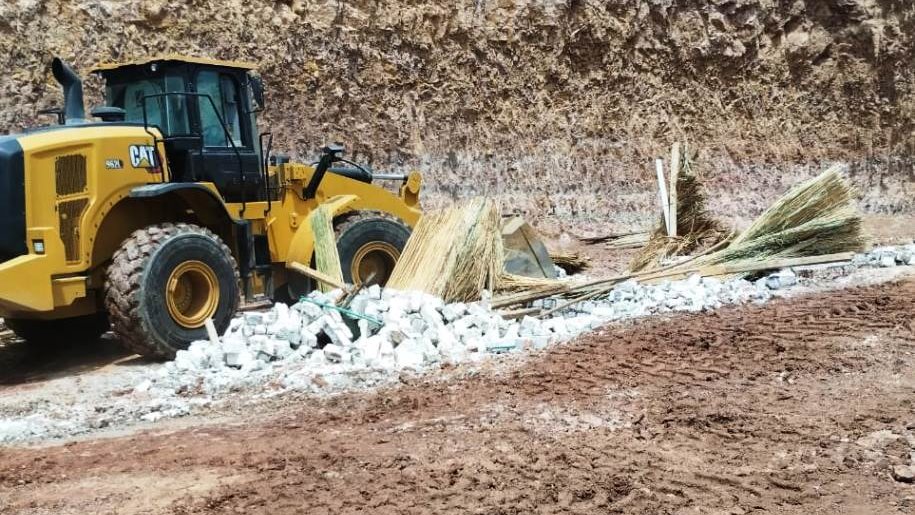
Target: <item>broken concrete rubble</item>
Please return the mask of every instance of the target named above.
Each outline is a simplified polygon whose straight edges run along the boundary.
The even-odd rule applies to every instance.
[[[892,247],[889,246],[877,247],[865,253],[856,255],[852,262],[854,266],[866,266],[887,268],[899,265],[915,265],[915,244]]]
[[[715,309],[728,304],[767,300],[774,291],[794,287],[799,279],[793,270],[783,269],[752,283],[744,280],[727,281],[695,275],[680,281],[667,281],[651,285],[630,281],[619,284],[603,298],[574,305],[546,320],[530,317],[509,321],[491,309],[486,296],[482,302],[445,304],[441,300],[419,292],[402,292],[371,286],[352,299],[350,309],[380,323],[359,320],[357,324],[348,324],[333,302],[339,292],[313,293],[292,307],[279,304],[268,311],[247,313],[235,318],[218,346],[199,341],[177,355],[153,380],[156,387],[173,389],[202,377],[205,392],[214,392],[244,384],[264,382],[258,376],[280,375],[308,379],[280,381],[289,388],[315,389],[311,376],[347,375],[362,371],[381,372],[404,369],[416,370],[476,360],[489,355],[515,352],[525,349],[541,349],[616,320],[680,311],[692,312]],[[901,247],[881,247],[855,257],[852,264],[859,267],[881,267],[890,262],[901,265],[915,262],[915,244]],[[535,300],[535,305],[546,309],[556,304],[556,299]]]
[[[350,310],[381,321],[380,325],[360,319],[355,334],[333,302],[339,292],[313,293],[292,307],[279,304],[266,312],[246,313],[236,318],[216,346],[208,341],[196,342],[163,367],[144,388],[149,391],[177,391],[199,383],[207,394],[263,383],[279,376],[279,383],[290,389],[320,390],[320,383],[345,383],[349,377],[363,373],[387,374],[391,371],[405,369],[419,371],[439,366],[479,360],[494,354],[514,353],[526,349],[542,349],[613,321],[656,313],[713,309],[725,304],[767,299],[768,293],[745,281],[726,282],[695,276],[682,281],[645,285],[632,281],[621,284],[605,298],[574,306],[545,320],[529,317],[518,320],[505,319],[490,307],[488,302],[444,304],[441,300],[422,293],[368,288],[353,299]],[[546,298],[540,305],[555,304]]]
[[[765,280],[765,286],[772,290],[780,290],[797,284],[797,277],[794,271],[790,269],[784,269],[768,276]]]
[[[743,280],[723,280],[693,276],[681,281],[669,281],[648,285],[632,281],[621,283],[604,297],[575,305],[543,320],[529,316],[509,321],[490,308],[487,295],[482,302],[446,304],[426,294],[369,287],[352,300],[349,309],[382,323],[360,320],[355,332],[332,302],[339,292],[313,293],[292,307],[278,304],[266,312],[249,312],[235,318],[217,346],[208,341],[196,342],[156,372],[137,383],[133,394],[158,405],[143,407],[134,417],[150,420],[186,414],[194,402],[206,402],[225,393],[243,389],[264,390],[263,395],[276,395],[285,391],[330,392],[360,387],[367,388],[395,381],[401,370],[424,372],[449,364],[473,363],[494,355],[516,355],[523,351],[543,349],[613,321],[679,311],[688,312],[716,309],[724,305],[767,301],[778,289],[790,290],[799,279],[789,270],[782,270],[753,283]],[[915,244],[906,247],[884,248],[856,256],[852,268],[877,268],[890,254],[896,264],[906,264],[915,253]],[[547,298],[532,303],[544,309],[557,305],[557,298]],[[185,398],[187,391],[200,392],[201,397]]]
[[[410,300],[394,300],[413,294],[368,288],[349,307],[368,314],[375,309],[375,318],[387,320],[385,325],[357,332],[349,345],[329,349],[322,319],[334,310],[306,301],[289,308],[279,305],[266,312],[248,313],[238,316],[216,346],[207,341],[195,343],[180,360],[159,366],[124,367],[111,391],[118,392],[89,404],[49,401],[27,408],[15,406],[0,413],[0,444],[67,437],[98,429],[204,412],[226,404],[244,403],[294,392],[322,395],[357,389],[368,389],[397,382],[404,370],[435,371],[444,365],[465,364],[457,370],[473,373],[478,362],[500,354],[505,364],[522,357],[525,351],[543,349],[611,321],[673,311],[706,310],[741,302],[762,302],[774,295],[797,293],[818,286],[831,286],[837,275],[855,272],[853,285],[864,278],[896,276],[900,271],[879,270],[880,262],[869,253],[857,255],[853,263],[822,268],[813,276],[808,269],[797,269],[799,285],[777,292],[748,282],[692,278],[686,281],[645,285],[624,282],[604,298],[586,302],[544,320],[526,316],[518,320],[504,320],[483,303],[467,305],[434,305],[436,313],[441,315],[441,326],[434,327],[436,317],[425,318],[421,309],[412,313]],[[892,248],[897,265],[904,264],[913,246]],[[409,319],[417,317],[430,322],[421,334],[414,333]],[[876,446],[889,434],[879,433],[859,444]],[[404,316],[399,320],[389,314],[391,304],[399,306]],[[557,304],[553,298],[534,302],[548,308]],[[263,325],[265,334],[255,338],[253,327]],[[391,341],[395,329],[403,336],[398,344]],[[277,341],[289,343],[289,353],[277,345]],[[658,303],[656,289],[665,292]],[[330,297],[311,298],[325,303]],[[410,341],[398,354],[396,348]],[[435,351],[425,344],[428,339]]]
[[[892,470],[892,477],[897,481],[905,483],[911,483],[915,482],[915,465],[895,465]]]

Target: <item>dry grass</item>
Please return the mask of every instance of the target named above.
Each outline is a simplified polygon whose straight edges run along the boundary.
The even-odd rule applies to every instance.
[[[707,200],[702,188],[702,184],[694,169],[693,160],[688,151],[684,153],[677,185],[677,236],[673,237],[668,236],[663,216],[648,242],[633,259],[630,265],[630,270],[635,272],[660,266],[664,261],[672,257],[691,254],[718,243],[725,235],[725,231],[720,223],[711,216],[707,209]]]
[[[421,291],[441,298],[447,302],[456,302],[478,300],[483,290],[495,290],[502,273],[503,255],[500,227],[500,212],[493,200],[476,198],[453,207],[425,214],[414,230],[387,286],[395,289]]]
[[[861,219],[856,208],[854,191],[842,177],[842,167],[837,165],[830,168],[817,177],[795,187],[773,204],[727,247],[698,261],[697,265],[738,264],[758,262],[768,259],[813,256],[863,250],[866,241],[861,230]]]
[[[579,273],[587,269],[590,265],[589,258],[588,258],[577,253],[572,253],[550,252],[550,257],[556,266],[558,266],[563,269],[567,273],[571,275]]]
[[[343,283],[342,270],[336,242],[335,234],[332,223],[332,214],[326,206],[320,206],[315,211],[311,219],[311,228],[315,237],[315,265],[317,270]],[[334,288],[320,281],[318,285],[321,291],[327,292]]]
[[[500,293],[526,292],[546,288],[553,288],[563,282],[555,279],[527,277],[513,274],[503,273],[500,278],[496,289]]]

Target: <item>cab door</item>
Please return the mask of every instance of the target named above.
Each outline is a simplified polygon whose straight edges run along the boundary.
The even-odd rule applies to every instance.
[[[264,190],[260,154],[256,144],[255,130],[247,100],[237,74],[210,69],[203,69],[196,74],[197,110],[199,128],[202,140],[201,158],[203,170],[199,179],[213,182],[228,202],[263,200]]]

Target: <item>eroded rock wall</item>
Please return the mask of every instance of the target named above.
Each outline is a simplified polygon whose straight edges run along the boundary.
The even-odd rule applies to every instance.
[[[427,173],[427,204],[478,193],[501,196],[509,207],[581,225],[594,222],[612,229],[644,224],[654,199],[652,158],[666,153],[673,139],[688,140],[702,149],[701,164],[720,213],[736,217],[758,209],[795,180],[814,174],[824,160],[849,160],[866,208],[875,212],[912,209],[912,134],[915,108],[912,35],[915,31],[915,6],[903,0],[488,0],[437,2],[417,0],[178,1],[21,0],[0,5],[0,130],[11,131],[36,123],[36,110],[60,103],[60,94],[46,65],[57,54],[84,70],[94,63],[172,52],[260,62],[270,105],[262,123],[276,134],[276,146],[295,156],[309,156],[323,141],[344,140],[354,156],[378,167],[418,167]]]

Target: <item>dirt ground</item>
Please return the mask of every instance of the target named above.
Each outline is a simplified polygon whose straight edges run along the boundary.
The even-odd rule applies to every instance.
[[[468,378],[413,381],[375,393],[357,393],[257,412],[238,422],[33,448],[8,448],[0,451],[0,513],[597,513],[912,513],[915,509],[915,486],[896,482],[890,476],[891,465],[908,463],[915,444],[915,353],[912,312],[915,282],[905,281],[710,313],[649,320],[609,328],[535,357],[517,368],[498,368]]]

